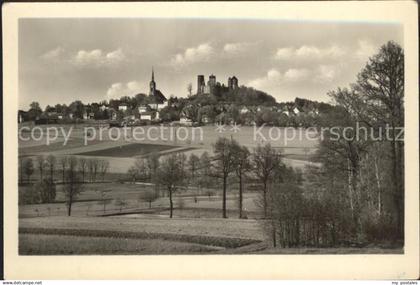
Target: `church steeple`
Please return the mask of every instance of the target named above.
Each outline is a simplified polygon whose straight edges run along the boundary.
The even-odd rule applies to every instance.
[[[152,77],[150,83],[150,90],[149,95],[153,96],[155,95],[156,85],[156,84],[154,80],[154,70],[152,66]]]

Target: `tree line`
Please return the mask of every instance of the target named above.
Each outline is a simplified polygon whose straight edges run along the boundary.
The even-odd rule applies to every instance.
[[[53,155],[44,156],[40,155],[35,158],[35,162],[31,157],[19,157],[19,183],[23,185],[28,184],[30,188],[20,192],[19,203],[24,204],[49,203],[54,202],[56,198],[56,185],[59,183],[63,185],[63,191],[66,204],[68,208],[68,215],[71,216],[71,208],[76,198],[82,190],[84,183],[90,182],[105,181],[105,176],[109,169],[109,161],[95,158],[89,159],[83,157],[79,158],[75,156],[63,156],[58,158]],[[36,169],[39,178],[34,182],[31,178]]]

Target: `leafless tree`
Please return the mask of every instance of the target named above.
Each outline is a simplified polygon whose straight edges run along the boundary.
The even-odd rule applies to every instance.
[[[109,168],[109,161],[107,160],[99,160],[99,171],[101,175],[102,179],[102,181],[104,181],[105,175],[107,172]]]
[[[222,180],[223,189],[222,204],[222,210],[223,218],[227,218],[226,209],[227,186],[228,182],[228,178],[231,173],[235,171],[235,149],[237,149],[238,145],[236,141],[232,139],[221,137],[216,142],[213,147],[215,156],[214,158],[216,163],[214,165],[215,170],[214,175]]]
[[[254,172],[255,174],[262,184],[263,188],[262,187],[263,193],[264,217],[267,217],[267,200],[268,188],[269,184],[273,178],[277,168],[280,166],[280,153],[275,150],[270,144],[263,145],[265,146],[258,145],[253,154],[252,158],[254,166]]]
[[[67,167],[69,160],[67,156],[64,156],[59,159],[59,163],[62,171],[62,180],[64,184],[65,182],[65,175]]]
[[[39,172],[40,178],[41,183],[43,180],[43,176],[44,170],[46,166],[45,157],[42,155],[40,155],[36,157],[36,166]]]
[[[57,161],[55,156],[51,154],[47,156],[46,160],[49,171],[50,177],[50,179],[53,183],[54,181],[54,174],[56,166]]]
[[[149,210],[152,206],[152,202],[153,202],[157,200],[159,196],[157,195],[156,191],[146,190],[141,193],[139,197],[140,200],[145,201],[148,203],[149,203]]]
[[[86,158],[82,157],[79,160],[78,168],[82,175],[82,181],[84,184],[85,180],[85,175],[88,168],[88,160]]]
[[[163,158],[157,172],[157,182],[161,185],[166,188],[169,195],[170,209],[170,218],[174,217],[173,216],[173,194],[184,184],[186,176],[186,172],[183,166],[183,162],[185,159],[185,155],[181,153],[175,153]]]
[[[25,158],[23,162],[23,171],[25,174],[27,178],[27,181],[30,182],[30,178],[31,176],[34,172],[34,167],[32,158]]]
[[[243,218],[243,181],[245,176],[247,172],[251,170],[250,157],[250,153],[248,149],[244,146],[238,146],[236,150],[235,151],[235,159],[236,165],[235,169],[238,180],[239,188],[238,206],[239,210],[239,218]]]
[[[66,172],[65,181],[65,183],[63,189],[65,195],[67,207],[68,209],[68,216],[71,216],[72,206],[75,200],[82,190],[82,184],[77,171],[77,165],[78,161],[76,157],[72,156],[70,156],[68,160],[68,168]]]

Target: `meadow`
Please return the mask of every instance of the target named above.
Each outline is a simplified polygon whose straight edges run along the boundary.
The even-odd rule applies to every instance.
[[[104,136],[102,140],[92,138],[85,145],[84,128],[93,126],[80,124],[73,126],[60,125],[68,132],[72,128],[71,135],[65,146],[63,136],[58,136],[57,140],[46,146],[46,140],[19,141],[19,156],[30,157],[53,155],[58,158],[69,155],[79,157],[104,159],[109,161],[110,167],[104,178],[94,183],[83,183],[83,190],[72,207],[72,217],[67,216],[67,209],[61,183],[56,183],[57,195],[54,203],[19,205],[19,254],[26,254],[166,254],[221,253],[246,253],[262,251],[267,247],[265,234],[258,220],[262,216],[256,203],[259,194],[253,190],[245,190],[243,204],[244,214],[248,219],[239,219],[237,185],[232,186],[227,198],[227,207],[228,219],[222,219],[221,188],[212,189],[212,196],[208,195],[205,190],[191,187],[175,194],[174,219],[169,219],[169,202],[165,192],[160,188],[160,197],[150,204],[140,198],[145,191],[156,191],[155,186],[148,183],[128,183],[126,174],[137,158],[145,157],[155,152],[162,156],[172,152],[184,152],[187,156],[192,153],[200,155],[204,152],[212,153],[212,147],[217,138],[221,136],[234,138],[251,149],[264,141],[254,139],[254,127],[241,127],[239,132],[231,131],[229,126],[224,133],[216,132],[214,126],[203,126],[203,140],[159,140],[127,141],[122,139],[114,140]],[[280,140],[271,142],[273,146],[283,153],[285,163],[297,167],[304,167],[317,146],[317,141],[296,138],[293,143]],[[19,192],[29,191],[30,185],[19,185]],[[269,129],[263,128],[260,133],[268,137]],[[33,178],[35,182],[39,174],[36,169]],[[55,176],[59,179],[60,171],[56,169]],[[45,130],[52,125],[41,127]],[[93,127],[100,129],[101,125]]]

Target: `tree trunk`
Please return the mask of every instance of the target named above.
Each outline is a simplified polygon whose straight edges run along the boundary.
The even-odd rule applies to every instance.
[[[242,215],[243,201],[243,189],[242,178],[242,174],[239,174],[239,217],[240,219],[244,217]]]
[[[378,215],[381,216],[382,212],[382,208],[381,185],[380,181],[378,165],[377,161],[377,157],[375,155],[374,160],[375,172],[376,182],[377,180],[378,195]]]
[[[172,192],[172,188],[170,187],[168,188],[169,192],[170,208],[170,218],[174,217],[173,216],[173,207]]]
[[[72,200],[71,196],[69,199],[68,210],[68,216],[71,216]]]
[[[264,182],[263,191],[263,196],[264,202],[263,200],[264,214],[264,218],[267,218],[267,184],[268,183]]]
[[[223,218],[227,218],[226,211],[226,195],[227,181],[227,177],[226,174],[223,178],[223,196],[222,201],[223,199],[222,203],[223,202],[222,206],[223,212]]]
[[[404,210],[402,198],[402,194],[400,189],[400,185],[399,164],[398,159],[396,142],[394,136],[392,141],[391,139],[391,146],[392,168],[392,175],[394,187],[393,200],[395,206],[397,221],[397,232],[398,238],[402,238],[404,235]],[[395,131],[394,126],[393,127],[393,131]]]
[[[54,169],[52,166],[50,169],[50,176],[51,182],[54,182],[54,174],[53,171],[54,173]]]

